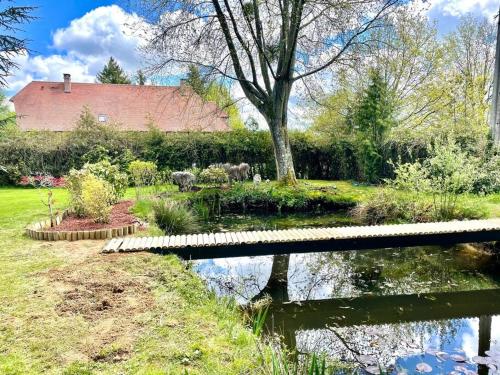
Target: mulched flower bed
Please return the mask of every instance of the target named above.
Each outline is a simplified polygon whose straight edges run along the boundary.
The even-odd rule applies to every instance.
[[[122,201],[113,206],[109,223],[95,223],[92,219],[86,218],[81,218],[71,214],[64,218],[60,224],[54,227],[45,229],[47,231],[78,231],[87,230],[108,229],[126,226],[137,222],[137,219],[129,212],[129,208],[133,205],[133,201]]]

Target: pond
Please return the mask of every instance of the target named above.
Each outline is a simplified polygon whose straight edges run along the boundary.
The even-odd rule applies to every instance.
[[[194,262],[194,268],[218,295],[234,297],[242,306],[265,296],[272,298],[266,322],[268,334],[277,334],[289,348],[294,348],[299,353],[322,353],[332,358],[354,363],[370,373],[378,373],[380,368],[396,373],[426,372],[451,374],[498,373],[495,365],[500,359],[500,267],[496,257],[474,245],[458,245],[449,247],[420,247],[256,257],[203,260]],[[341,215],[324,215],[317,217],[269,217],[263,225],[282,228],[298,219],[307,226],[324,225],[345,225],[347,218]],[[242,218],[240,222],[233,217],[221,221],[226,229],[232,229],[231,223],[253,225],[259,225],[260,217]],[[474,361],[484,363],[478,366],[471,358],[481,355]]]

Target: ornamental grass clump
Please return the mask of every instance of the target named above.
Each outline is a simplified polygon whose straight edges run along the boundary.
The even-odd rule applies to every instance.
[[[184,204],[170,200],[158,200],[154,202],[152,207],[154,220],[157,226],[167,234],[169,235],[194,232],[199,229],[199,226],[196,218],[193,212]]]

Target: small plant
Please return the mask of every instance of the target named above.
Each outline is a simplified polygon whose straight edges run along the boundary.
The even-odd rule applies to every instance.
[[[109,222],[112,207],[113,191],[111,185],[107,182],[91,174],[87,174],[83,179],[81,185],[81,199],[83,206],[85,215],[93,219],[97,223],[105,223]]]
[[[170,200],[158,200],[154,202],[152,207],[154,220],[158,227],[163,230],[166,234],[171,235],[175,234],[195,232],[199,227],[195,216],[191,210],[183,204]]]
[[[156,179],[157,175],[157,168],[156,163],[137,160],[130,163],[128,167],[128,171],[130,174],[136,188],[136,196],[138,200],[140,196],[142,188],[146,186],[150,186],[155,184]]]
[[[54,194],[51,188],[61,186],[63,180],[52,176],[48,174],[38,174],[40,175],[25,177],[21,179],[20,184],[24,186],[32,186],[39,189],[47,189],[47,195],[44,199],[41,194],[41,200],[44,205],[48,207],[51,227],[55,226],[55,216],[54,207],[55,203]]]
[[[208,184],[215,185],[220,185],[228,182],[228,175],[224,169],[224,168],[213,166],[209,166],[208,168],[203,170],[200,174],[200,181]]]
[[[65,181],[66,181],[65,185],[70,195],[70,208],[76,215],[80,217],[84,216],[85,212],[84,205],[82,198],[82,185],[84,178],[90,173],[85,170],[80,170],[72,169],[66,177]]]

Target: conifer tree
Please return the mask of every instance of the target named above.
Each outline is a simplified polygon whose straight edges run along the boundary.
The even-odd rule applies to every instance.
[[[109,61],[104,67],[102,71],[98,73],[96,77],[98,82],[102,83],[121,84],[132,84],[128,76],[113,57],[110,57]]]
[[[187,79],[186,77],[185,83],[190,86],[193,90],[195,92],[203,98],[205,99],[208,89],[207,78],[203,77],[198,67],[192,64],[188,68]]]
[[[392,95],[386,82],[378,70],[372,70],[370,73],[370,83],[361,96],[358,103],[353,110],[354,124],[357,128],[361,168],[365,179],[371,182],[378,182],[382,173],[384,158],[383,154],[388,132],[395,122],[393,114],[394,110]]]
[[[5,5],[0,8],[0,81],[0,86],[7,86],[7,77],[10,76],[13,70],[19,67],[18,63],[15,58],[20,55],[26,55],[28,51],[28,40],[18,37],[20,34],[20,25],[28,23],[35,18],[31,13],[37,8],[30,6],[17,6],[12,4],[8,1],[4,1]]]

